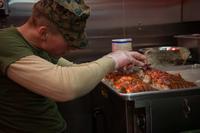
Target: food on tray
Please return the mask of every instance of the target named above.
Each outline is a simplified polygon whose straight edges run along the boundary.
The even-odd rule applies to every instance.
[[[144,70],[142,75],[143,76],[141,76],[144,82],[149,84],[154,88],[160,90],[174,89],[185,88],[195,87],[196,85],[192,82],[187,81],[182,78],[180,74],[171,74],[164,71],[159,70],[155,69],[149,69],[145,71]]]
[[[143,69],[135,71],[125,72],[113,72],[107,75],[105,78],[112,86],[120,92],[125,93],[131,93],[144,91],[161,90],[176,89],[185,88],[189,88],[194,87],[197,85],[192,82],[187,81],[182,78],[180,74],[171,74],[167,72],[156,69],[151,69]]]
[[[112,84],[115,88],[121,92],[126,93],[137,92],[153,90],[151,86],[148,84],[144,82],[140,79],[139,75],[138,75],[134,73],[125,74],[121,73],[110,73],[110,74],[106,76],[106,80],[107,79],[112,82]]]

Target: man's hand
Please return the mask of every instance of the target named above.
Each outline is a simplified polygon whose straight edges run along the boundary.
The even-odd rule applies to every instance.
[[[117,69],[130,64],[138,66],[144,66],[146,61],[146,57],[144,55],[134,51],[115,51],[117,52],[113,52],[105,56],[107,57],[111,57],[115,62],[115,69]]]

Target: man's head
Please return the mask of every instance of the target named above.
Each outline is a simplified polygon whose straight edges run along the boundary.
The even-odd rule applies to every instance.
[[[36,32],[40,33],[39,34],[40,42],[45,46],[45,50],[50,53],[58,55],[58,54],[63,52],[70,48],[79,48],[84,47],[87,43],[87,41],[84,30],[85,29],[86,21],[89,16],[90,11],[89,7],[85,4],[83,0],[40,0],[33,6],[32,15],[28,22],[31,25],[37,29]]]

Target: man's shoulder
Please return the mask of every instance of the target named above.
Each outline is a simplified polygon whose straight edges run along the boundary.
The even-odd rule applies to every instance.
[[[29,49],[29,46],[25,39],[22,37],[15,27],[11,27],[9,28],[1,29],[0,32],[0,51],[4,50],[5,51],[10,50],[8,51],[13,50],[15,50],[16,51],[21,49],[22,50]]]
[[[16,28],[12,27],[9,28],[1,29],[0,30],[0,41],[1,43],[0,44],[2,45],[6,43],[9,43],[6,45],[8,45],[13,42],[16,44],[21,40],[21,37],[20,37],[18,32],[17,32]]]
[[[5,28],[7,29],[2,29],[0,32],[0,69],[3,74],[5,74],[7,69],[9,65],[24,57],[31,55],[33,55],[33,52],[29,44],[17,30],[16,28]]]
[[[10,27],[6,28],[0,29],[0,36],[1,34],[0,38],[4,38],[2,37],[9,35],[18,33],[17,32],[17,31],[16,27]]]
[[[33,53],[27,42],[26,42],[17,30],[16,28],[12,27],[11,28],[1,29],[0,34],[0,65],[5,62],[13,62],[20,59],[20,58],[25,56],[32,55]]]

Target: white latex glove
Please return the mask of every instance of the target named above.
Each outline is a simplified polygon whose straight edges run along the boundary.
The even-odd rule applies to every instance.
[[[146,57],[142,54],[139,53],[135,51],[116,51],[111,53],[105,56],[107,57],[111,57],[115,62],[115,69],[118,69],[123,67],[124,66],[132,64],[133,65],[139,66],[143,66],[145,65]]]

